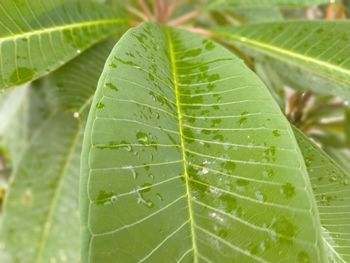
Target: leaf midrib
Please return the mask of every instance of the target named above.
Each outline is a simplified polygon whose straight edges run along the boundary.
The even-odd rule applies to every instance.
[[[287,59],[289,57],[294,58],[317,65],[320,65],[330,70],[334,70],[342,73],[346,75],[350,75],[350,70],[315,58],[310,57],[275,46],[265,43],[254,40],[248,37],[243,36],[236,34],[222,33],[232,39],[240,42],[254,47],[262,52],[267,54],[273,57],[276,57],[278,53],[286,56],[284,57],[279,57],[280,60],[284,60],[292,64],[306,68],[310,71],[310,68],[304,66],[296,63],[295,61],[291,61]],[[314,71],[312,72],[316,74],[324,77],[320,72]],[[338,79],[336,80],[340,82],[345,82],[339,79]]]
[[[79,28],[89,27],[103,25],[126,22],[128,20],[117,18],[119,19],[108,19],[92,20],[84,22],[74,23],[61,25],[43,29],[25,32],[17,34],[13,34],[9,36],[4,37],[0,37],[0,45],[2,42],[11,41],[16,41],[16,39],[25,38],[29,38],[33,36],[47,34],[54,32],[68,30]]]
[[[170,58],[170,62],[172,71],[172,75],[174,86],[174,91],[176,99],[176,103],[178,122],[179,126],[180,142],[182,153],[183,162],[185,179],[187,199],[187,203],[189,212],[189,220],[190,224],[192,241],[194,262],[195,263],[199,262],[196,256],[197,250],[195,239],[194,223],[192,210],[191,195],[189,185],[189,181],[186,157],[185,145],[184,141],[182,116],[180,103],[179,92],[178,77],[176,65],[175,52],[172,40],[171,33],[169,28],[165,28],[165,35],[168,43],[168,47]]]

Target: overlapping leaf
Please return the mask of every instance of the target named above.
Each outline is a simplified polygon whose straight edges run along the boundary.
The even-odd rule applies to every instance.
[[[2,247],[4,251],[10,255],[13,262],[49,262],[53,259],[63,261],[77,262],[79,256],[76,252],[79,248],[79,229],[76,224],[79,221],[77,191],[80,152],[79,147],[80,130],[78,121],[71,114],[65,113],[58,113],[53,115],[39,127],[35,135],[30,142],[22,157],[17,168],[14,173],[4,208],[3,226],[1,238],[4,243]]]
[[[65,66],[59,69],[47,77],[43,79],[43,85],[49,87],[47,91],[48,100],[55,105],[54,107],[61,110],[74,112],[78,115],[85,113],[86,117],[82,118],[85,120],[91,104],[93,96],[95,92],[97,84],[107,58],[110,52],[117,41],[117,38],[113,37],[106,40],[96,45],[89,49],[82,55],[75,59]]]
[[[325,153],[321,150],[299,131],[295,129],[295,134],[305,159],[320,214],[323,231],[323,236],[326,247],[329,251],[329,256],[330,262],[350,262],[350,208],[349,204],[350,196],[350,176],[341,168]]]
[[[82,262],[163,262],[165,258],[179,262],[276,262],[280,261],[301,262],[324,262],[324,257],[319,219],[305,167],[290,127],[265,87],[257,77],[245,67],[243,63],[228,51],[207,39],[182,31],[153,24],[144,24],[137,28],[130,30],[118,43],[110,55],[100,81],[89,118],[83,146],[81,195],[83,235]]]
[[[265,57],[272,59],[275,62],[280,74],[294,82],[304,82],[306,87],[326,93],[338,95],[348,98],[350,97],[350,39],[349,35],[350,29],[350,23],[347,21],[295,21],[291,22],[272,23],[248,25],[229,29],[225,32],[222,32],[226,38],[249,51],[249,54],[258,58]]]
[[[0,90],[4,88],[14,86],[40,77],[52,71],[76,56],[87,48],[109,35],[119,31],[121,27],[125,27],[126,19],[121,19],[119,14],[103,5],[91,0],[38,0],[34,1],[24,0],[12,1],[14,0],[2,0],[0,6]]]
[[[0,115],[6,115],[9,119],[7,128],[3,129],[7,146],[19,145],[15,149],[16,164],[6,201],[1,235],[0,258],[7,262],[44,262],[77,262],[79,258],[79,241],[78,190],[81,138],[82,129],[87,111],[91,103],[90,98],[94,93],[100,73],[111,49],[116,40],[112,38],[106,41],[96,45],[62,68],[30,87],[18,88],[9,91],[4,106],[8,111],[1,111]],[[12,111],[12,107],[15,107],[14,113],[9,116],[7,113]],[[22,151],[16,152],[20,146]]]

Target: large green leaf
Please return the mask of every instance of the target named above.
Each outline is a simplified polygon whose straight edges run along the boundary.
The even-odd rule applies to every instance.
[[[92,0],[35,0],[31,1],[27,0],[2,0],[0,4],[0,48],[1,52],[0,61],[0,90],[6,87],[14,86],[40,77],[52,71],[68,61],[78,55],[84,50],[100,40],[111,34],[119,31],[126,23],[125,19],[121,19],[119,13],[107,7]]]
[[[350,39],[349,35],[350,29],[350,21],[294,21],[292,22],[266,23],[248,25],[225,30],[221,32],[229,41],[233,41],[238,45],[249,51],[249,54],[258,58],[267,57],[275,61],[282,74],[294,81],[300,79],[308,81],[314,79],[314,89],[348,98],[350,97]]]
[[[81,189],[81,209],[83,233],[82,262],[174,262],[299,262],[324,262],[324,256],[319,217],[304,163],[289,125],[261,81],[237,58],[225,49],[209,40],[184,31],[147,23],[129,31],[117,44],[106,63],[90,113],[83,146]]]
[[[349,203],[350,197],[350,176],[341,168],[325,153],[299,131],[295,129],[295,134],[305,159],[320,214],[323,231],[323,236],[326,246],[330,254],[330,262],[350,262],[350,207]]]
[[[267,7],[300,7],[309,6],[328,3],[330,1],[328,0],[213,0],[208,1],[208,2],[211,7],[215,7],[236,8],[246,8]]]
[[[79,246],[79,229],[78,225],[79,220],[77,190],[79,173],[80,143],[81,134],[79,122],[69,113],[55,113],[38,127],[35,134],[30,142],[12,176],[8,194],[4,207],[4,214],[2,222],[2,230],[1,234],[2,250],[10,256],[12,262],[30,263],[49,262],[77,262]]]

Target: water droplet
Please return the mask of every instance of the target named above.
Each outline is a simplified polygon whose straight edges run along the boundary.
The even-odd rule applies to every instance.
[[[96,104],[96,108],[99,109],[103,109],[105,105],[101,102],[99,102]]]
[[[161,201],[165,200],[164,199],[160,193],[157,193],[156,195],[159,200]]]
[[[136,137],[139,143],[144,144],[148,143],[149,139],[147,134],[143,132],[138,132],[136,135]]]
[[[138,179],[137,178],[138,175],[133,166],[128,166],[124,167],[125,169],[130,170],[131,173],[134,179]]]
[[[204,167],[197,173],[200,175],[204,175],[208,174],[209,170],[205,167]]]
[[[310,263],[311,261],[309,255],[308,256],[307,252],[303,251],[299,253],[298,256],[298,262],[301,263]]]
[[[249,181],[244,179],[237,179],[236,181],[237,185],[241,186],[245,186],[249,185]]]
[[[281,188],[281,192],[285,197],[286,198],[288,199],[294,196],[295,194],[295,188],[292,184],[288,183],[285,183]]]
[[[223,168],[231,172],[235,170],[236,166],[235,162],[231,161],[227,161],[223,163],[222,166]]]
[[[256,191],[255,194],[255,196],[256,200],[257,200],[262,203],[263,202],[267,201],[266,200],[266,196],[260,191]]]
[[[271,228],[271,235],[273,239],[276,239],[276,234],[280,235],[279,236],[278,239],[281,240],[288,241],[292,241],[296,234],[296,231],[294,225],[289,221],[285,218],[281,217],[283,218],[276,219],[276,217],[273,221]]]
[[[116,64],[113,62],[112,62],[108,65],[112,68],[117,68],[117,64]]]
[[[228,213],[232,213],[236,208],[237,210],[237,202],[236,198],[232,196],[227,194],[224,194],[220,196],[221,206],[223,206],[224,210]]]
[[[74,118],[78,119],[80,116],[79,112],[74,112],[73,115]]]
[[[114,84],[109,82],[110,83],[106,83],[105,85],[106,87],[112,89],[110,90],[118,91],[119,90]]]
[[[280,137],[281,136],[281,132],[278,130],[273,130],[272,133],[274,137]]]

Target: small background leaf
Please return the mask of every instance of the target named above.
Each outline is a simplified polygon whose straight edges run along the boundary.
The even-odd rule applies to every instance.
[[[249,55],[253,56],[258,59],[265,59],[267,57],[273,60],[275,64],[275,69],[284,69],[278,71],[284,77],[294,83],[304,83],[303,86],[312,88],[317,91],[349,98],[350,94],[349,84],[350,86],[350,48],[350,38],[348,34],[350,27],[350,22],[346,21],[294,21],[290,22],[270,23],[255,24],[238,27],[234,27],[223,32],[226,38],[231,40],[244,49],[249,51]],[[284,40],[288,35],[288,41]]]
[[[305,160],[315,196],[320,214],[323,231],[323,236],[326,247],[329,251],[330,262],[350,262],[350,208],[349,204],[350,196],[350,177],[348,172],[346,172],[324,152],[299,131],[296,128],[294,131]]]

